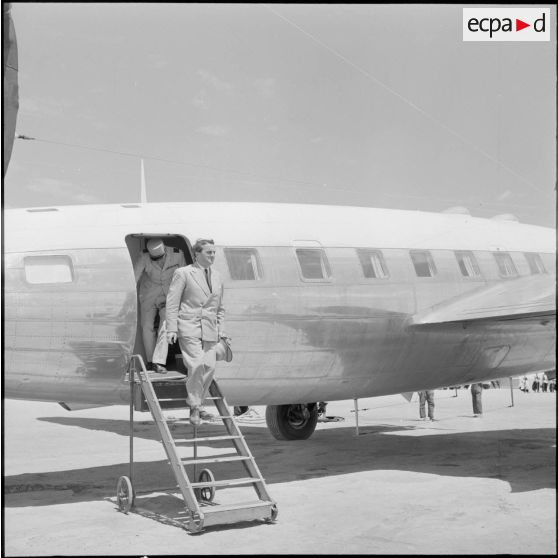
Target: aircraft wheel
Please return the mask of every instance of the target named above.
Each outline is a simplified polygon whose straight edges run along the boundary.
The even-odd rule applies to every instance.
[[[195,493],[198,500],[208,502],[212,502],[215,496],[215,486],[206,486],[206,487],[195,488]],[[200,473],[198,478],[198,482],[214,482],[215,478],[211,470],[207,469],[203,469]]]
[[[317,423],[318,415],[318,411],[316,403],[308,404],[278,405],[267,406],[266,411],[266,423],[272,435],[279,440],[301,440],[309,438],[314,431]]]
[[[130,511],[134,504],[134,493],[131,481],[127,476],[121,476],[118,481],[116,493],[117,501],[119,510],[126,514]]]

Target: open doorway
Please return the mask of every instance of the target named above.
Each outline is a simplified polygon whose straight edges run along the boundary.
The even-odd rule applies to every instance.
[[[126,236],[125,240],[130,255],[132,268],[133,268],[143,253],[147,253],[147,242],[154,237],[163,240],[165,246],[172,248],[174,253],[181,253],[184,257],[186,265],[193,263],[192,248],[189,239],[182,235],[169,233],[157,234],[139,233]],[[147,355],[143,340],[141,325],[141,310],[139,302],[139,285],[136,285],[138,315],[133,354],[141,354],[146,364],[151,360],[151,355]],[[172,368],[174,368],[176,355],[180,355],[180,351],[177,343],[169,348],[167,363]],[[157,316],[154,323],[154,328],[156,332],[160,324]]]

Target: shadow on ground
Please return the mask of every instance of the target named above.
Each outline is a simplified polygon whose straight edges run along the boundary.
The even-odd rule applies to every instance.
[[[403,431],[421,428],[413,426],[402,427],[379,425],[361,428],[361,436],[355,437],[352,426],[318,431],[307,441],[283,442],[275,440],[266,428],[242,425],[242,430],[267,484],[278,483],[377,470],[406,471],[444,476],[493,478],[508,482],[513,493],[555,487],[555,428],[505,430],[413,436],[405,436]],[[128,473],[128,462],[118,464],[52,472],[20,474],[4,477],[5,506],[10,507],[45,505],[101,499],[114,496],[117,478]],[[139,490],[153,491],[174,488],[176,483],[166,459],[148,462],[135,462],[134,467],[134,486]],[[123,436],[122,443],[128,445],[129,421],[77,417],[39,418],[57,424],[115,433]],[[134,433],[137,438],[159,440],[153,421],[135,422]],[[221,433],[223,426],[204,424],[199,435]],[[210,467],[217,478],[231,478],[223,464]],[[183,423],[172,426],[176,437],[182,428],[186,437],[191,437],[191,428]],[[212,447],[230,447],[216,442]]]

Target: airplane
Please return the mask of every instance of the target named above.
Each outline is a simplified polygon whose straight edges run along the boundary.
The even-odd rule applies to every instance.
[[[140,203],[7,209],[4,213],[4,397],[61,402],[68,409],[91,405],[125,404],[130,392],[125,377],[132,355],[141,354],[146,359],[139,330],[137,288],[132,267],[149,238],[159,237],[192,262],[192,246],[197,238],[214,238],[217,248],[216,267],[225,280],[226,329],[232,340],[234,360],[218,363],[217,377],[230,405],[266,405],[266,422],[275,439],[305,440],[315,432],[318,402],[372,397],[459,385],[555,369],[555,296],[556,234],[554,229],[524,224],[508,214],[489,219],[474,217],[458,206],[441,213],[361,207],[301,204],[188,202],[180,203]]]

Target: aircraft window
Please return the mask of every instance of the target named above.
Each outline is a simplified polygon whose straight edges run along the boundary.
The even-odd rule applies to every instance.
[[[322,249],[296,249],[296,253],[299,263],[303,279],[328,279],[331,275],[331,271],[325,253]]]
[[[517,276],[518,274],[517,270],[509,253],[500,252],[498,253],[493,253],[495,259],[498,266],[499,272],[502,277],[510,277]]]
[[[232,280],[260,280],[262,276],[261,266],[257,250],[253,249],[235,248],[225,248],[224,252]]]
[[[526,259],[529,265],[530,270],[532,274],[542,274],[547,273],[543,263],[542,259],[538,253],[524,253]]]
[[[364,275],[367,278],[372,278],[383,279],[389,277],[389,273],[381,251],[368,249],[357,249],[357,253],[359,258]]]
[[[410,254],[416,273],[418,277],[429,277],[434,276],[437,272],[434,262],[429,251],[411,250]]]
[[[68,256],[58,255],[50,256],[29,256],[24,258],[25,279],[29,284],[70,283],[73,281],[73,268],[71,260]]]
[[[463,276],[468,277],[478,277],[481,275],[480,270],[473,252],[469,251],[456,251],[455,253],[458,264],[461,272]]]

